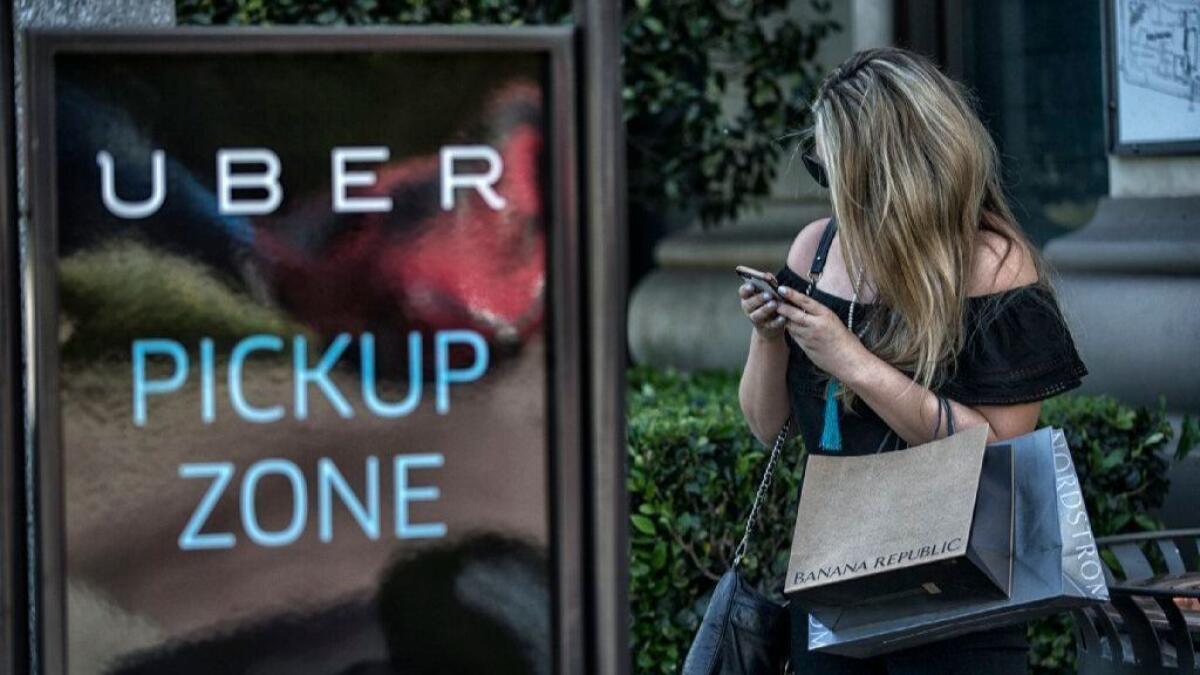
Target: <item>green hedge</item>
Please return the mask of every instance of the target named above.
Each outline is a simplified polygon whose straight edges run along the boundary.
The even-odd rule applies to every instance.
[[[759,481],[765,451],[746,429],[736,397],[736,378],[721,374],[686,375],[643,369],[630,371],[628,429],[629,456],[628,487],[631,497],[631,595],[635,673],[675,673],[685,654],[714,582],[722,574],[740,538],[740,527]],[[790,541],[793,503],[789,497],[797,492],[801,472],[795,458],[802,451],[798,441],[793,441],[778,469],[772,491],[744,564],[750,579],[782,579],[787,566],[787,550],[777,543]]]
[[[680,666],[716,578],[723,572],[739,538],[741,525],[758,483],[765,451],[748,432],[737,401],[737,375],[722,373],[685,374],[637,367],[629,372],[628,454],[631,507],[631,596],[635,668],[637,673],[676,673]],[[1158,528],[1160,524],[1147,513],[1160,506],[1166,494],[1168,461],[1162,455],[1173,437],[1163,409],[1131,408],[1106,397],[1060,396],[1044,404],[1041,423],[1066,428],[1097,535]],[[752,581],[774,588],[784,575],[800,475],[802,447],[793,440],[781,465],[744,568]],[[1073,663],[1073,641],[1068,618],[1055,618],[1030,626],[1032,664],[1036,673],[1069,673]]]

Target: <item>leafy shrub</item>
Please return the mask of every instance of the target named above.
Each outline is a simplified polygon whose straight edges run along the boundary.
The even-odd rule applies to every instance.
[[[650,0],[625,0],[623,33],[624,103],[627,143],[629,200],[640,209],[655,212],[671,207],[687,213],[695,209],[706,223],[731,218],[755,196],[766,195],[786,146],[779,139],[808,125],[808,103],[823,70],[813,61],[819,44],[840,26],[828,18],[830,0],[810,0],[814,19],[802,23],[789,15],[789,0],[753,0],[742,2],[657,2]],[[192,0],[176,0],[177,21],[182,24],[314,24],[318,25],[481,24],[556,24],[570,19],[571,0]]]
[[[810,0],[816,19],[802,23],[788,15],[790,0],[754,0],[746,2],[662,2],[639,0],[627,3],[623,39],[629,199],[637,205],[669,205],[685,210],[696,209],[705,224],[735,217],[750,196],[767,194],[786,146],[780,139],[809,125],[809,103],[824,72],[813,60],[821,41],[841,27],[828,18],[829,0]],[[730,92],[740,92],[736,112],[724,113],[721,105]]]
[[[178,23],[206,25],[217,24],[257,25],[268,24],[308,24],[338,26],[350,25],[468,23],[489,24],[534,24],[557,23],[568,17],[571,7],[571,0],[176,0],[176,14]]]
[[[1047,401],[1042,410],[1041,424],[1064,428],[1088,502],[1088,512],[1095,535],[1102,536],[1161,528],[1161,523],[1148,513],[1162,506],[1169,482],[1167,476],[1169,461],[1164,453],[1174,434],[1166,421],[1165,402],[1156,409],[1125,406],[1111,397],[1063,396]],[[1188,448],[1184,447],[1179,454],[1185,454]]]
[[[628,487],[631,498],[631,595],[635,673],[676,673],[717,579],[724,572],[741,537],[743,524],[759,483],[768,451],[747,430],[736,396],[737,378],[721,373],[686,374],[635,367],[629,375],[628,450]],[[787,566],[787,548],[778,543],[790,541],[801,468],[799,441],[792,441],[785,449],[742,568],[752,582],[782,580]]]
[[[707,596],[730,559],[761,474],[766,452],[745,427],[737,399],[737,375],[725,373],[682,373],[638,367],[629,372],[628,450],[631,509],[631,596],[636,673],[676,673],[706,605]],[[1161,527],[1149,513],[1161,505],[1166,493],[1169,462],[1163,455],[1173,436],[1163,408],[1129,407],[1107,397],[1065,395],[1045,402],[1040,423],[1064,428],[1075,459],[1095,532],[1099,536]],[[781,462],[745,566],[750,578],[776,590],[785,572],[801,472],[802,447],[793,440]],[[1061,615],[1030,625],[1031,663],[1036,673],[1072,673],[1074,647],[1069,618]]]

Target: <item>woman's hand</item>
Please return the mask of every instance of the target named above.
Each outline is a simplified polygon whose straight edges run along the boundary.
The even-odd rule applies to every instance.
[[[753,285],[746,283],[739,287],[739,295],[743,311],[750,320],[759,336],[766,338],[776,338],[782,335],[787,320],[783,317],[776,314],[779,304],[770,294],[758,291]]]
[[[848,375],[866,363],[872,356],[870,352],[831,309],[795,289],[780,287],[780,293],[784,300],[776,311],[782,317],[786,318],[786,330],[818,368],[844,381],[849,379]]]

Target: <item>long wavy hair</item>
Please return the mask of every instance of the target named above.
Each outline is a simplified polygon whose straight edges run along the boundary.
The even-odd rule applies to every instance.
[[[934,389],[942,383],[966,339],[965,315],[977,238],[981,228],[1001,235],[1006,243],[1005,260],[1017,247],[1029,251],[1037,267],[1039,284],[1047,286],[1042,261],[1016,224],[1002,189],[997,150],[964,89],[924,57],[894,47],[857,52],[825,78],[812,105],[815,141],[829,177],[833,211],[839,223],[840,246],[853,280],[861,272],[875,290],[881,310],[874,313],[866,340],[874,353],[913,376],[917,384]]]

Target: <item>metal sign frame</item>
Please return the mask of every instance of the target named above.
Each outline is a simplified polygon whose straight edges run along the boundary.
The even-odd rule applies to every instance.
[[[1200,154],[1200,137],[1184,140],[1161,142],[1122,142],[1120,132],[1119,70],[1117,40],[1117,18],[1115,14],[1115,4],[1122,0],[1101,0],[1103,82],[1103,95],[1105,103],[1105,132],[1110,154],[1121,156],[1156,156]]]
[[[622,111],[621,39],[623,26],[622,3],[605,0],[574,0],[574,18],[579,27],[578,40],[580,95],[579,124],[585,139],[581,146],[585,268],[588,283],[581,301],[587,309],[587,386],[585,390],[589,448],[586,485],[590,488],[587,549],[591,587],[590,637],[596,642],[590,660],[597,675],[624,675],[632,671],[629,619],[629,520],[626,484],[626,390],[627,242],[624,121]]]
[[[13,2],[4,2],[0,8],[0,149],[0,257],[0,675],[13,675],[24,670],[26,611],[24,602],[26,586],[25,574],[24,520],[21,516],[23,497],[22,429],[23,409],[19,379],[21,375],[20,346],[19,247],[16,161],[14,59],[12,12]]]
[[[36,514],[39,562],[36,606],[39,619],[41,670],[47,675],[65,674],[64,524],[61,497],[61,428],[57,381],[59,370],[57,342],[58,288],[56,222],[55,55],[65,53],[193,54],[369,52],[517,52],[545,54],[549,62],[547,124],[552,149],[548,176],[549,222],[561,227],[549,227],[548,294],[548,505],[551,574],[554,602],[554,672],[564,675],[588,672],[587,664],[596,648],[587,642],[588,578],[596,572],[584,563],[588,487],[584,480],[585,430],[594,423],[579,396],[584,376],[584,320],[579,301],[584,294],[581,241],[575,76],[574,27],[495,28],[457,27],[322,30],[297,28],[171,29],[124,31],[32,31],[27,34],[28,131],[31,237],[29,243],[33,282],[26,294],[34,310],[30,336],[33,425],[37,467]],[[610,225],[590,220],[588,231]]]

